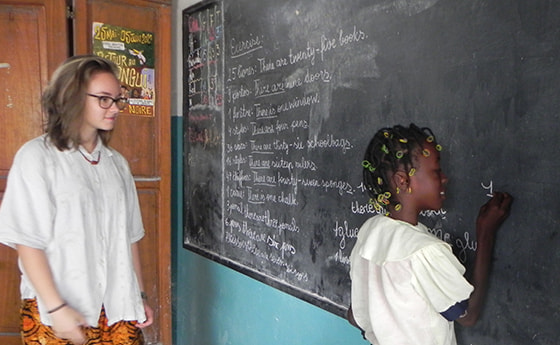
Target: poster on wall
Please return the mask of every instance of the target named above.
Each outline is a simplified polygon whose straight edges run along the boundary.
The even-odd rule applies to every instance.
[[[121,112],[129,115],[154,117],[154,109],[156,96],[155,89],[154,33],[130,29],[98,22],[93,22],[93,54],[105,58],[114,62],[119,67],[119,78],[121,83],[123,96],[127,97],[129,101],[127,107]]]

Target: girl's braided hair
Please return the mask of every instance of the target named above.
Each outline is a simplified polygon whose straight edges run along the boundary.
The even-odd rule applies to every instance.
[[[426,143],[430,143],[434,144],[437,150],[441,150],[441,146],[437,144],[435,136],[429,128],[421,128],[412,123],[408,128],[400,125],[380,129],[374,136],[370,142],[365,153],[362,163],[363,168],[363,181],[364,185],[372,199],[370,200],[378,210],[390,204],[397,205],[396,197],[390,192],[392,191],[390,180],[392,175],[400,169],[403,169],[410,177],[415,173],[414,162],[419,154],[425,153],[422,146]]]

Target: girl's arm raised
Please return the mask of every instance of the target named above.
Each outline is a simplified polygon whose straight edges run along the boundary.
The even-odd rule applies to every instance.
[[[477,247],[476,255],[471,282],[474,286],[474,290],[470,297],[467,312],[464,316],[455,320],[464,326],[473,326],[478,320],[481,314],[488,286],[488,280],[494,245],[496,232],[509,214],[512,198],[508,193],[495,192],[491,200],[481,207],[476,223]]]

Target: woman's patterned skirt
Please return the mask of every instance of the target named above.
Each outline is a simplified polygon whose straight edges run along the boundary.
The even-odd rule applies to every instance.
[[[121,321],[107,327],[107,320],[104,308],[102,308],[98,324],[98,327],[85,327],[84,330],[87,341],[84,345],[145,345],[144,341],[143,334],[140,328],[136,327],[136,321]],[[36,299],[26,299],[22,301],[21,314],[21,332],[24,345],[73,345],[70,341],[56,337],[51,327],[41,324]]]

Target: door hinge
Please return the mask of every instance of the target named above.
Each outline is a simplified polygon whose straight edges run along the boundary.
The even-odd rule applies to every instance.
[[[66,15],[67,19],[74,19],[75,17],[75,13],[72,7],[71,6],[67,6],[66,9]]]

